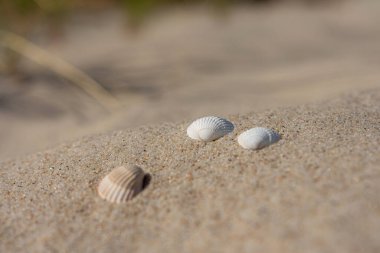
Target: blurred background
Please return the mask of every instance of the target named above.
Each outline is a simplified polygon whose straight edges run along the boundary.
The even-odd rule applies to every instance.
[[[259,0],[253,1],[211,0],[207,1],[159,0],[0,0],[0,159],[5,159],[39,151],[81,136],[160,122],[190,120],[201,115],[226,115],[301,104],[331,98],[340,94],[380,87],[380,0]]]

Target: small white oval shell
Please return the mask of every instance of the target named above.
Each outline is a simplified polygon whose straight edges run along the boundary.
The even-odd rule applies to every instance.
[[[133,166],[127,167],[122,166],[114,169],[105,177],[102,180],[99,184],[98,189],[98,193],[100,197],[110,202],[115,203],[121,203],[129,201],[144,189],[144,180],[145,174],[143,170],[137,166]]]
[[[244,132],[238,136],[238,142],[243,148],[248,149],[252,149],[254,150],[261,149],[274,143],[280,140],[280,135],[276,132],[274,130],[261,127],[257,127],[248,130]]]
[[[215,140],[220,138],[234,130],[234,126],[232,123],[225,119],[213,116],[206,117],[200,118],[191,123],[187,129],[187,134],[190,138],[207,142]]]

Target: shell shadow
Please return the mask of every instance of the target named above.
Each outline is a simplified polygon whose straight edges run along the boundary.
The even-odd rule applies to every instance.
[[[142,191],[144,190],[150,185],[152,178],[151,174],[147,173],[144,175],[142,187]]]

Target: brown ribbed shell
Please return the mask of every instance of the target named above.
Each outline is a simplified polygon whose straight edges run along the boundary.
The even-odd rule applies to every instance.
[[[121,203],[129,201],[133,198],[144,189],[144,180],[145,174],[143,170],[137,166],[132,166],[126,167],[122,166],[114,169],[105,177],[102,180],[99,184],[98,189],[98,193],[100,197],[110,202],[115,203]]]

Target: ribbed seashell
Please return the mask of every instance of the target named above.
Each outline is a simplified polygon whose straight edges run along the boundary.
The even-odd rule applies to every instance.
[[[145,174],[141,168],[137,166],[133,166],[127,167],[122,166],[114,169],[106,176],[102,180],[99,184],[98,189],[98,193],[100,197],[110,202],[115,203],[121,203],[129,201],[142,191],[146,187],[147,181],[149,174]]]
[[[187,129],[187,134],[190,138],[207,142],[215,140],[220,138],[229,133],[233,131],[234,127],[232,123],[225,119],[218,117],[212,116],[200,118],[191,123]]]
[[[257,127],[248,130],[242,133],[238,136],[238,142],[243,148],[248,149],[252,149],[254,150],[261,149],[274,143],[280,140],[280,135],[276,132],[274,130],[261,127]]]

